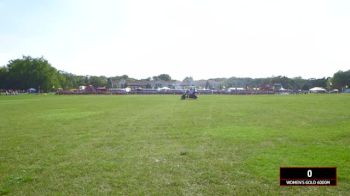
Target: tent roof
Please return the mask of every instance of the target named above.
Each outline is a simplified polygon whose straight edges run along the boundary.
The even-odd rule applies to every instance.
[[[310,91],[325,91],[327,90],[321,87],[313,87],[315,88],[311,88]]]
[[[166,90],[164,89],[168,90],[171,88],[168,87],[163,87],[158,89],[163,89]]]

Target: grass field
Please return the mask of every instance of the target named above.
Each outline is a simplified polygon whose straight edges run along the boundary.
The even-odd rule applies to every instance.
[[[345,195],[350,193],[350,95],[294,95],[284,96],[272,95],[250,96],[202,96],[196,101],[181,101],[178,96],[82,96],[26,95],[24,96],[0,96],[0,194],[19,195],[50,195],[54,194],[67,195],[95,194],[104,195],[126,194],[147,195],[258,195],[294,194],[303,193],[313,195]],[[338,187],[279,187],[279,166],[337,166],[338,176]]]

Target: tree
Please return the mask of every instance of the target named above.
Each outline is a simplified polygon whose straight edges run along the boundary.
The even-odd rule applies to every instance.
[[[295,89],[299,89],[298,90],[303,88],[303,87],[307,82],[306,80],[300,77],[296,77],[292,79],[294,81],[295,85]],[[305,90],[309,90],[309,88],[308,88]],[[305,87],[306,89],[306,86]]]
[[[192,77],[186,77],[182,80],[184,81],[182,82],[193,83],[193,81],[194,81]]]
[[[171,79],[170,75],[166,74],[161,74],[157,77],[161,80],[164,81],[171,81]]]
[[[311,82],[313,87],[320,87],[327,88],[327,78],[321,78],[319,79],[312,79]]]
[[[171,79],[170,75],[166,74],[161,74],[157,76],[153,76],[152,79],[155,81],[171,81]]]
[[[9,61],[9,63],[6,67],[8,71],[7,74],[7,88],[20,89],[36,88],[39,90],[46,92],[50,91],[56,88],[60,87],[59,72],[54,68],[51,65],[47,60],[42,57],[40,58],[33,58],[29,56],[23,56],[22,59],[17,59]]]
[[[346,86],[350,87],[350,70],[344,72],[343,71],[339,71],[334,74],[332,81],[332,87],[333,87],[340,90],[344,88],[346,88]]]
[[[151,81],[151,77],[147,77],[149,78],[141,79],[141,81]]]
[[[206,80],[205,87],[205,89],[211,89],[211,86],[209,80]]]
[[[7,78],[7,73],[8,75],[6,67],[0,67],[0,89],[4,89],[7,88],[7,80],[6,82]]]
[[[153,75],[152,80],[157,81],[159,81],[160,80],[158,76],[154,76]]]
[[[311,83],[306,82],[308,83],[306,83],[300,88],[303,90],[308,90],[313,87],[309,84]]]
[[[96,87],[106,87],[107,85],[108,80],[107,79],[105,76],[93,76],[89,77],[89,83],[92,85]]]
[[[329,77],[327,79],[327,90],[331,90],[332,86],[332,79],[333,78]]]

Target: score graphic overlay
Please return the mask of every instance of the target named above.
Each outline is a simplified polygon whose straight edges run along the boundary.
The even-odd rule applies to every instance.
[[[337,174],[336,167],[280,167],[280,186],[336,186],[337,184]]]

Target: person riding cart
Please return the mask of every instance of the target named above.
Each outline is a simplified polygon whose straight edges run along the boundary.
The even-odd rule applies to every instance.
[[[196,96],[196,92],[195,88],[189,88],[191,89],[187,90],[186,91],[181,97],[182,100],[187,99],[197,99],[198,97]]]

